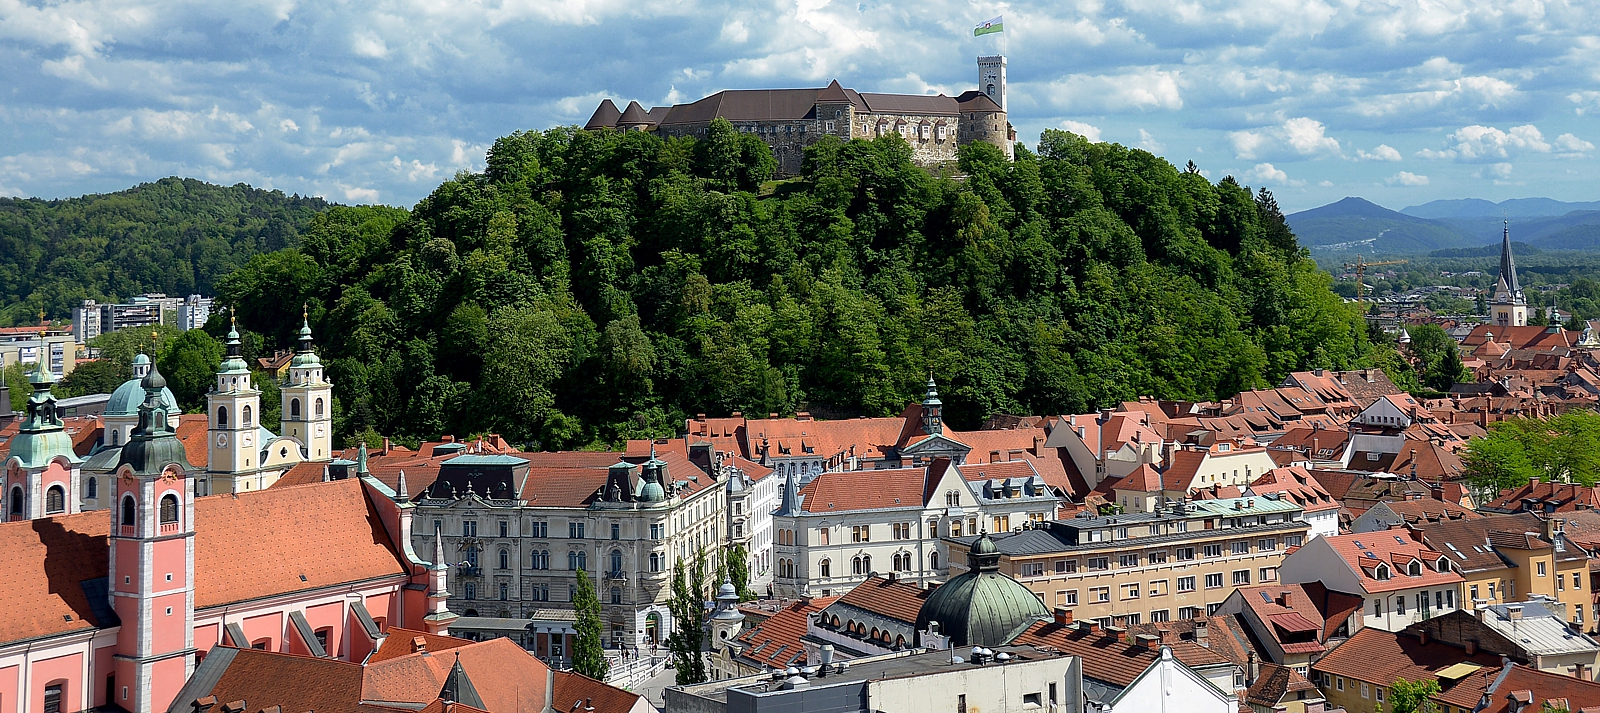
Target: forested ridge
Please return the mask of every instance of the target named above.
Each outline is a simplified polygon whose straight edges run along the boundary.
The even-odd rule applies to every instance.
[[[170,295],[213,294],[216,280],[244,264],[255,254],[291,246],[312,216],[329,205],[321,199],[287,195],[243,185],[219,186],[192,179],[166,178],[118,192],[58,200],[0,198],[0,325],[36,324],[41,310],[51,319],[67,319],[83,299],[127,299],[146,292],[164,292]]]
[[[411,209],[334,207],[316,215],[295,245],[260,255],[219,283],[224,302],[237,306],[240,328],[262,333],[261,348],[291,345],[306,303],[340,407],[340,430],[411,437],[492,432],[544,448],[574,448],[675,431],[685,415],[809,411],[827,417],[895,414],[935,376],[952,425],[971,429],[989,414],[1078,412],[1142,395],[1206,401],[1275,382],[1291,369],[1364,366],[1388,350],[1370,343],[1361,316],[1342,303],[1291,234],[1271,196],[1226,178],[1214,184],[1191,165],[1184,171],[1146,152],[1052,130],[1010,162],[988,144],[965,146],[956,178],[917,168],[901,138],[827,142],[808,148],[801,178],[773,183],[770,151],[721,121],[701,140],[566,129],[512,134],[494,143],[484,173],[460,173]]]

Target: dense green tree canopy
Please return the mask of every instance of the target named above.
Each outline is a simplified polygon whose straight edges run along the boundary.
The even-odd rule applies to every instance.
[[[313,215],[327,206],[323,200],[255,189],[241,183],[227,188],[192,179],[168,178],[120,192],[54,201],[0,198],[0,325],[35,324],[42,309],[52,319],[66,319],[83,299],[126,299],[149,291],[172,295],[214,294],[217,279],[245,263],[255,254],[290,247]]]
[[[1600,482],[1600,414],[1588,409],[1576,409],[1551,419],[1514,418],[1491,424],[1487,436],[1471,440],[1463,454],[1465,470],[1475,488],[1486,496],[1523,485],[1535,476],[1547,482],[1573,482],[1589,486]]]
[[[962,148],[959,180],[918,168],[901,138],[823,142],[807,150],[802,177],[773,183],[771,155],[720,123],[703,140],[663,139],[649,133],[561,129],[503,137],[490,149],[484,173],[459,173],[410,210],[338,207],[314,219],[297,246],[255,257],[220,283],[226,303],[239,306],[241,325],[287,347],[306,304],[346,415],[342,431],[417,436],[491,431],[543,447],[576,447],[671,431],[687,413],[811,411],[823,416],[890,415],[918,396],[930,373],[939,380],[951,424],[970,429],[991,413],[1073,413],[1143,395],[1206,401],[1275,382],[1293,369],[1357,367],[1371,349],[1364,324],[1297,245],[1273,199],[1226,178],[1216,183],[1145,152],[1057,131],[1045,132],[1036,154],[1020,147],[1014,163],[986,143]]]

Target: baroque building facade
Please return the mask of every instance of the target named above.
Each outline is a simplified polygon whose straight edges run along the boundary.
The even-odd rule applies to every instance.
[[[739,131],[757,136],[773,150],[780,176],[794,176],[801,172],[805,148],[830,135],[844,140],[873,138],[896,134],[908,141],[916,164],[929,167],[954,163],[959,146],[977,142],[991,143],[1011,158],[1016,134],[1006,118],[1004,57],[979,57],[980,90],[966,91],[957,97],[859,92],[842,87],[836,79],[823,88],[726,90],[692,103],[646,109],[635,101],[620,111],[612,100],[604,98],[584,127],[588,130],[612,129],[655,132],[664,137],[704,137],[714,119],[726,119]]]

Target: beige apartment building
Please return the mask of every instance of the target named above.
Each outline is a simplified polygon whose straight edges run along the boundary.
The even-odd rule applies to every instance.
[[[1185,619],[1214,612],[1237,587],[1275,583],[1286,548],[1303,545],[1311,529],[1300,506],[1274,495],[1191,502],[1174,502],[1156,512],[1066,519],[1049,522],[1018,532],[991,535],[1002,555],[1001,570],[1026,586],[1048,606],[1071,608],[1078,620],[1095,620],[1107,627]],[[975,536],[947,538],[951,576],[958,573]]]

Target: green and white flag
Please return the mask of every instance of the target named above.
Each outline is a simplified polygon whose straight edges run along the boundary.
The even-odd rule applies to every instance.
[[[994,18],[982,23],[975,27],[974,36],[981,36],[994,33],[999,33],[1003,32],[1002,16],[997,16]]]

